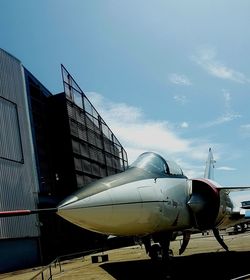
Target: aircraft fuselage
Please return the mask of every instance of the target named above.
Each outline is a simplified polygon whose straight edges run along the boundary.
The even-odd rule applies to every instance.
[[[175,163],[167,161],[157,154],[153,153],[143,153],[130,168],[121,173],[103,178],[87,185],[61,203],[58,207],[58,214],[64,218],[77,225],[86,229],[104,234],[120,236],[144,236],[161,232],[169,232],[190,230],[221,229],[234,225],[244,220],[244,215],[239,217],[240,213],[240,201],[237,204],[233,193],[225,190],[215,182],[211,180],[202,178],[198,179],[189,179],[183,175],[182,170]]]
[[[123,173],[102,180],[96,184],[103,184],[107,186],[99,192],[95,193],[95,183],[92,186],[92,190],[95,194],[82,198],[76,194],[71,203],[64,202],[59,208],[58,214],[62,216],[73,223],[90,230],[106,234],[119,235],[147,235],[155,232],[167,230],[173,231],[177,229],[185,228],[190,225],[190,215],[187,203],[189,188],[187,178],[151,178],[138,180],[126,183],[121,185],[110,187],[120,176],[126,175]],[[110,179],[114,179],[111,183]]]

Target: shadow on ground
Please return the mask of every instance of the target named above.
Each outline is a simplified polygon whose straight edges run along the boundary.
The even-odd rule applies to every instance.
[[[117,280],[146,279],[160,280],[161,279],[221,279],[232,279],[245,274],[250,274],[250,252],[218,252],[216,253],[206,253],[196,254],[189,256],[177,256],[173,258],[168,266],[164,265],[161,262],[155,263],[150,260],[144,260],[121,262],[115,262],[102,264],[101,267]]]

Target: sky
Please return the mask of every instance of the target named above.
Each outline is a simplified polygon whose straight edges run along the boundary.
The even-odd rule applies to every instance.
[[[125,0],[42,0],[0,0],[0,47],[15,56],[46,87],[53,93],[63,92],[60,64],[64,65],[113,131],[128,153],[129,163],[133,162],[140,153],[147,151],[157,152],[167,159],[176,161],[182,168],[185,174],[191,178],[203,176],[208,149],[212,148],[216,162],[215,167],[215,180],[222,185],[250,185],[250,49],[250,1],[246,0],[233,1],[223,0],[181,0]]]

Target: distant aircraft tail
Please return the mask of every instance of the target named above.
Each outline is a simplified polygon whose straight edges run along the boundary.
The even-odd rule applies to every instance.
[[[208,158],[207,158],[205,171],[204,174],[204,178],[213,180],[214,178],[214,163],[216,162],[213,157],[213,154],[211,148],[209,148]]]

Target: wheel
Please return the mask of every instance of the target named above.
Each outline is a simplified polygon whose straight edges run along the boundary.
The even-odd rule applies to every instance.
[[[150,248],[149,253],[149,257],[153,260],[157,260],[161,259],[161,248],[159,244],[153,244]]]

